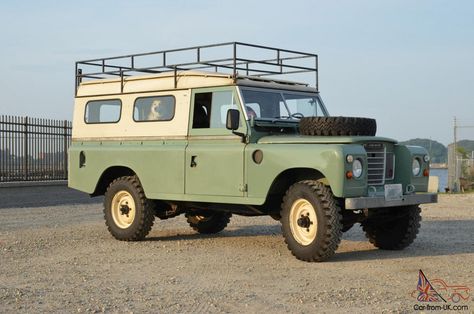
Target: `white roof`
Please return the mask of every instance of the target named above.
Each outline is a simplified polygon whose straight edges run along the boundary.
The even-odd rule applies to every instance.
[[[77,97],[143,92],[154,91],[160,91],[220,86],[241,85],[260,87],[286,89],[314,92],[317,89],[309,87],[305,84],[294,82],[251,76],[238,76],[235,83],[231,74],[190,70],[186,71],[178,71],[176,74],[176,83],[174,71],[151,75],[135,76],[123,77],[123,90],[121,78],[103,79],[97,79],[83,82],[78,86]]]

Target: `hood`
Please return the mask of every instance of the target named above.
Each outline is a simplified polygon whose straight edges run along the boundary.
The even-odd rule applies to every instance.
[[[395,144],[398,142],[393,139],[383,137],[371,136],[315,136],[293,135],[272,135],[270,136],[265,136],[259,139],[256,143],[263,144],[319,144],[351,144],[356,143],[377,142],[387,142]]]

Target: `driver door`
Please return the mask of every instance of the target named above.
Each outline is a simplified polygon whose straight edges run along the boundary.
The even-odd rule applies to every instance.
[[[239,109],[241,125],[237,131],[246,134],[247,131],[238,98],[234,87],[226,87],[222,88],[210,88],[193,90],[192,95],[191,116],[189,130],[188,145],[186,149],[185,170],[185,193],[192,195],[227,196],[234,197],[243,197],[245,192],[244,177],[244,149],[246,144],[242,143],[242,138],[226,128],[226,118],[228,109]]]

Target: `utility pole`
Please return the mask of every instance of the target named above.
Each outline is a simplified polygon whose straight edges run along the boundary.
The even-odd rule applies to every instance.
[[[432,139],[430,136],[429,154],[429,155],[432,159]]]
[[[458,185],[457,183],[458,179],[457,170],[457,143],[456,145],[457,139],[457,121],[455,116],[454,118],[454,136],[453,151],[454,171],[453,190],[453,192],[457,192]]]

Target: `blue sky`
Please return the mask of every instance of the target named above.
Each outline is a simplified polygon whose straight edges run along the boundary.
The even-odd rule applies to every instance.
[[[18,1],[2,0],[0,4],[0,89],[1,93],[0,114],[21,115],[44,118],[71,119],[74,88],[74,61],[87,59],[221,42],[239,41],[317,53],[320,61],[320,92],[331,115],[365,116],[378,119],[378,135],[404,140],[416,137],[431,138],[446,144],[452,141],[453,116],[457,116],[461,124],[474,126],[474,1],[246,1],[119,1]],[[474,140],[474,128],[460,130],[459,137]]]

